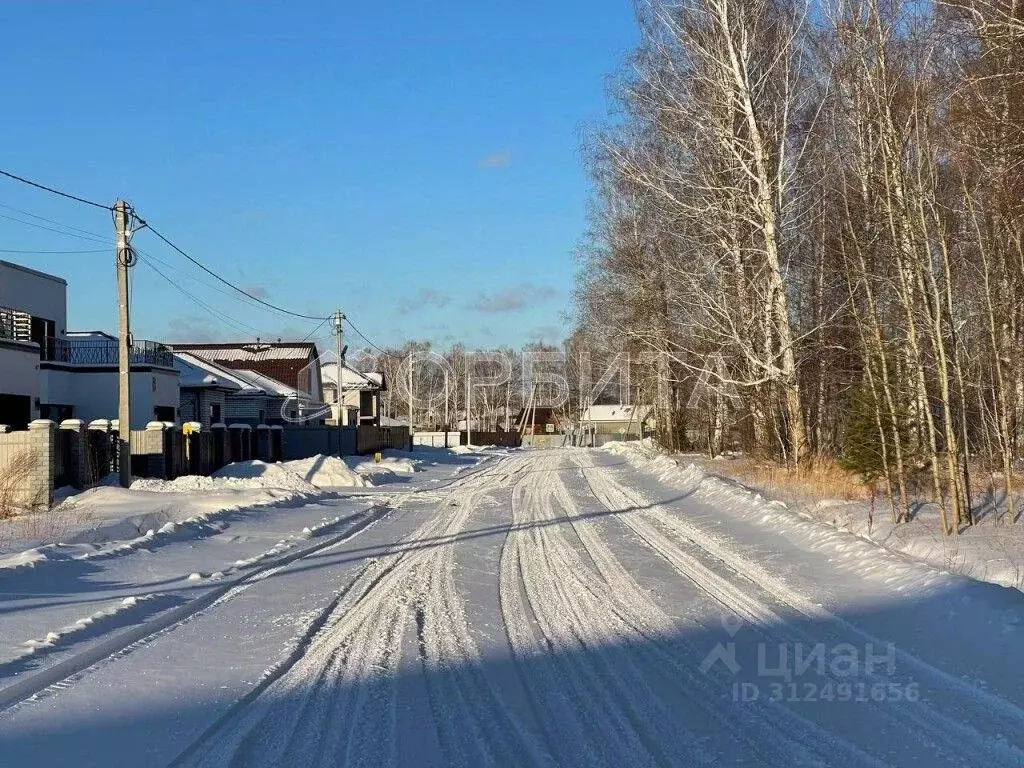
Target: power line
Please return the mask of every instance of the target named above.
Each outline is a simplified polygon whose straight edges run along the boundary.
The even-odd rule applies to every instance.
[[[262,309],[234,291],[227,290],[219,286],[201,279],[193,275],[181,272],[180,277],[184,278],[210,289],[245,306]],[[176,270],[174,266],[149,252],[134,247],[136,252],[141,254],[171,270]]]
[[[322,320],[301,342],[306,342],[316,334],[323,326],[327,321],[332,318],[328,317]]]
[[[109,239],[105,236],[88,230],[86,230],[27,211],[2,203],[0,203],[0,207],[13,212],[20,214],[61,227],[65,229],[87,235],[92,238],[103,240],[105,242]]]
[[[0,214],[0,218],[40,229],[69,237],[73,237],[79,239],[92,242],[108,242],[95,237],[82,235],[58,229],[44,225],[10,216],[4,214]]]
[[[140,260],[147,262],[147,266],[170,282],[179,292],[209,309],[208,305],[186,291],[157,269],[151,262],[155,262],[171,270],[175,270],[175,267],[151,253],[134,248],[135,252],[140,254]],[[250,307],[260,308],[243,298],[232,292],[194,276],[185,274],[179,276],[193,281],[228,298]],[[269,334],[254,327],[235,320],[236,331],[240,325],[262,337],[271,337],[275,334]],[[321,328],[330,318],[323,319],[303,341],[307,340]],[[210,309],[214,313],[223,319],[224,315],[218,311]]]
[[[113,206],[96,202],[62,191],[31,180],[6,171],[0,170],[0,175],[7,177],[11,179],[39,189],[80,203],[106,210],[113,210]]]
[[[189,293],[155,266],[146,258],[140,255],[139,261],[154,272],[189,300],[204,309],[213,316],[239,332],[247,335],[251,333],[256,336],[261,336],[265,335],[262,331],[225,315],[212,307],[197,297]]]
[[[370,345],[373,348],[382,354],[388,354],[388,352],[378,346],[373,342],[364,334],[360,331],[350,319],[346,317],[346,320],[354,332]]]
[[[78,255],[108,253],[111,249],[74,250],[65,251],[47,250],[13,249],[0,249],[0,253],[13,254],[36,255]]]
[[[159,239],[179,254],[198,267],[219,281],[241,294],[266,307],[283,314],[307,320],[324,320],[324,317],[308,315],[291,311],[261,299],[224,278],[191,256],[172,242],[146,222],[140,219],[141,225],[150,231]]]

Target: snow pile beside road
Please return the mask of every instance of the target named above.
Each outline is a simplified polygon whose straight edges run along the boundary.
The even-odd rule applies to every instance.
[[[416,464],[411,459],[402,457],[385,457],[378,463],[372,460],[361,461],[353,469],[360,474],[375,474],[382,473],[405,474],[412,474],[416,471]]]
[[[634,466],[654,474],[658,479],[707,503],[788,535],[809,547],[823,548],[836,553],[845,566],[862,575],[873,576],[903,592],[932,587],[945,579],[943,574],[954,574],[1005,587],[1024,589],[1024,534],[1012,526],[998,526],[986,521],[953,538],[940,535],[936,511],[919,511],[913,521],[896,526],[886,520],[887,509],[879,505],[869,520],[869,503],[823,498],[807,511],[799,511],[782,501],[765,498],[763,493],[692,463],[685,467],[647,441],[609,443],[602,450],[623,457]],[[922,570],[921,562],[931,567]]]
[[[448,450],[455,455],[461,455],[481,453],[487,446],[467,445],[459,445],[448,448]]]
[[[240,510],[291,503],[312,494],[276,487],[246,487],[237,483],[194,484],[195,478],[184,477],[170,483],[163,481],[136,481],[130,489],[115,487],[97,487],[72,496],[44,515],[60,522],[59,526],[29,526],[15,531],[3,548],[11,554],[0,554],[0,571],[36,567],[47,563],[112,557],[148,547],[161,540],[200,538],[217,533],[228,524],[222,519]],[[323,494],[320,490],[310,486],[316,494]],[[26,526],[30,521],[19,521]]]
[[[213,478],[253,482],[255,487],[288,489],[302,493],[317,494],[320,487],[304,475],[303,469],[293,463],[270,464],[256,460],[247,462],[237,462],[226,466],[214,473]]]
[[[318,455],[310,458],[286,462],[281,465],[288,471],[295,474],[305,481],[320,489],[327,489],[345,487],[363,487],[373,485],[359,474],[365,474],[358,466],[354,472],[343,460],[332,456]]]
[[[132,483],[131,490],[159,493],[203,493],[220,490],[261,490],[272,489],[293,491],[299,494],[314,495],[320,492],[319,488],[285,465],[268,463],[257,460],[228,464],[210,476],[186,475],[169,481],[149,478],[138,479]]]

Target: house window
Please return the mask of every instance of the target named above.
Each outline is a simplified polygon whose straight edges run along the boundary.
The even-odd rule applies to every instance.
[[[30,396],[22,395],[0,394],[0,422],[9,426],[15,431],[27,429],[28,424],[32,417],[32,402]]]
[[[265,423],[265,411],[261,409],[260,411],[259,409],[258,423],[261,424]]]
[[[172,406],[156,406],[154,409],[155,420],[163,422],[175,422],[175,408]]]
[[[221,423],[221,405],[218,403],[212,403],[210,406],[210,423],[213,424]]]

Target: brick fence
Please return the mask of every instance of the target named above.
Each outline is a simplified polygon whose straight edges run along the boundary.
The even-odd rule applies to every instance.
[[[28,430],[13,432],[5,425],[0,425],[0,473],[9,466],[18,473],[9,480],[12,496],[9,501],[17,506],[28,508],[49,506],[52,501],[54,466],[54,422],[46,420],[37,420],[29,424]],[[22,460],[29,462],[31,468],[25,473],[15,466]]]
[[[210,475],[228,463],[256,459],[272,463],[287,458],[304,458],[321,453],[370,453],[389,448],[406,449],[409,438],[408,429],[381,427],[284,429],[278,425],[216,424],[206,428],[195,421],[179,426],[172,423],[152,421],[142,430],[131,430],[129,437],[132,476],[170,480],[182,475]],[[98,420],[88,423],[71,418],[58,424],[48,420],[33,421],[27,430],[14,432],[0,424],[0,474],[20,460],[31,468],[10,478],[12,493],[11,503],[16,506],[30,508],[50,506],[55,488],[69,486],[80,489],[91,487],[118,470],[118,421]]]

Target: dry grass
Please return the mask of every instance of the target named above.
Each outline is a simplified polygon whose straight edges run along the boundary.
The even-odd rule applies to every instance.
[[[798,471],[770,462],[744,457],[737,457],[729,460],[708,462],[704,465],[711,471],[729,477],[747,485],[761,489],[783,500],[795,500],[807,503],[813,503],[822,499],[837,499],[847,501],[869,501],[873,491],[856,474],[848,472],[833,461],[818,460],[809,468]]]
[[[36,464],[36,457],[30,452],[24,451],[15,455],[0,472],[0,520],[4,520],[26,511],[36,511],[46,506],[45,492],[34,494],[32,498],[26,498],[23,486],[23,478],[32,472]]]

